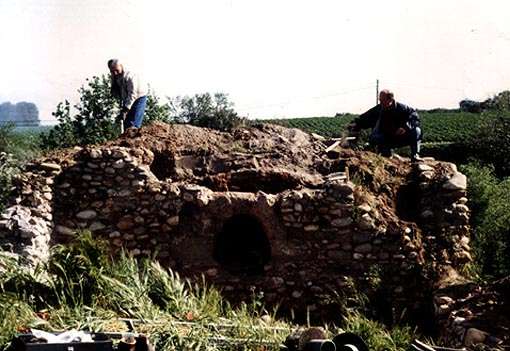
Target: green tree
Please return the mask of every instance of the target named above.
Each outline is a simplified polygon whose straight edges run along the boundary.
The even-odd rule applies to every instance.
[[[74,146],[101,143],[116,138],[120,133],[119,122],[115,120],[119,114],[119,106],[115,98],[110,95],[110,80],[108,76],[102,75],[87,79],[87,83],[79,89],[80,101],[73,107],[77,112],[72,111],[70,104],[67,100],[58,104],[53,116],[58,120],[58,124],[51,130],[41,136],[41,145],[46,149],[62,148]],[[157,96],[150,91],[148,97],[147,106],[144,118],[144,125],[155,120],[169,122],[170,108],[168,104],[162,104]]]
[[[499,93],[488,99],[483,102],[482,103],[483,108],[487,110],[506,111],[510,111],[510,91],[506,90]]]
[[[478,160],[484,165],[489,166],[493,166],[496,174],[500,177],[510,176],[510,135],[508,132],[510,129],[510,116],[502,112],[500,116],[496,118],[486,119],[482,124],[477,134],[472,136],[464,141],[464,151],[473,158]]]
[[[236,127],[245,122],[244,119],[238,116],[234,109],[234,104],[228,100],[228,95],[223,93],[216,93],[212,96],[209,92],[202,94],[197,94],[191,97],[187,96],[170,99],[170,104],[172,111],[174,120],[179,123],[188,123],[197,126],[221,130],[225,131]]]

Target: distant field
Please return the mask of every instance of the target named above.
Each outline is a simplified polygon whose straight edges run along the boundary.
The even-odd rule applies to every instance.
[[[38,134],[42,132],[45,132],[51,129],[54,126],[40,126],[36,127],[17,127],[13,130],[17,133],[22,134],[30,133],[31,134]]]
[[[429,143],[458,142],[476,134],[480,128],[483,121],[495,117],[495,115],[487,113],[481,114],[453,111],[444,111],[442,112],[420,112],[422,127],[424,134],[424,142]],[[265,120],[262,122],[279,124],[287,127],[296,128],[315,133],[328,137],[336,137],[340,136],[345,127],[357,116],[354,115],[345,115],[338,117],[317,117],[303,118],[283,119]]]

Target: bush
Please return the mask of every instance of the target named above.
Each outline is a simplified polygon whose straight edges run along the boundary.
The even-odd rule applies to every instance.
[[[464,143],[466,151],[470,156],[479,160],[486,166],[493,165],[496,175],[503,177],[510,175],[510,135],[508,132],[510,129],[510,117],[506,115],[501,115],[499,117],[485,120],[478,133],[465,141]]]
[[[5,206],[5,204],[11,191],[13,177],[20,171],[17,164],[10,154],[4,152],[0,152],[0,212],[2,212]]]
[[[490,277],[502,277],[510,274],[510,176],[500,181],[495,175],[493,167],[480,165],[480,163],[473,163],[462,167],[462,171],[468,176],[468,192],[471,203],[472,214],[471,221],[473,229],[473,238],[472,247],[475,254],[477,269],[482,275]]]
[[[171,100],[171,106],[175,121],[179,123],[188,123],[197,126],[221,130],[223,131],[230,130],[242,124],[245,120],[239,117],[233,108],[233,103],[228,100],[228,95],[221,93],[217,93],[212,96],[209,92],[204,94],[197,94],[192,97],[178,97]]]
[[[119,113],[118,101],[110,95],[110,79],[105,75],[93,77],[87,80],[86,86],[82,86],[78,91],[80,95],[80,102],[74,106],[76,113],[72,115],[70,104],[67,100],[58,104],[56,110],[53,114],[58,121],[58,125],[48,132],[41,135],[41,144],[44,149],[50,149],[71,147],[77,145],[83,145],[101,143],[116,138],[120,133],[119,122],[115,121]],[[169,122],[170,108],[168,104],[161,104],[158,97],[149,91],[146,111],[144,117],[144,125],[156,120]]]

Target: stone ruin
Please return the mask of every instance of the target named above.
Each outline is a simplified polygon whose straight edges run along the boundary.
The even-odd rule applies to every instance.
[[[106,239],[113,254],[123,249],[138,257],[152,257],[191,280],[204,278],[219,288],[227,298],[236,301],[248,299],[255,295],[262,297],[266,305],[280,305],[282,310],[326,316],[334,298],[341,298],[353,279],[363,287],[368,272],[378,271],[386,293],[382,305],[399,309],[418,310],[431,293],[432,289],[461,279],[458,272],[470,259],[466,177],[458,172],[454,164],[429,159],[414,165],[402,158],[386,159],[372,153],[347,149],[325,152],[329,142],[322,137],[297,130],[263,124],[226,133],[184,125],[154,124],[141,130],[129,130],[117,140],[105,144],[57,151],[27,165],[24,172],[17,180],[11,203],[0,218],[0,238],[2,245],[34,262],[46,259],[51,245],[70,241],[78,230],[89,229],[95,237]]]

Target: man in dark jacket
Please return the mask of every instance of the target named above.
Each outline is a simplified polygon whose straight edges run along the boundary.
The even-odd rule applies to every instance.
[[[350,131],[356,133],[363,129],[372,128],[372,132],[370,138],[370,143],[377,146],[377,151],[384,156],[389,157],[392,153],[392,148],[406,146],[410,146],[411,150],[411,162],[419,161],[420,142],[422,138],[419,116],[416,110],[404,104],[395,101],[394,94],[390,91],[385,89],[380,92],[379,97],[380,103],[358,117],[349,126]]]

